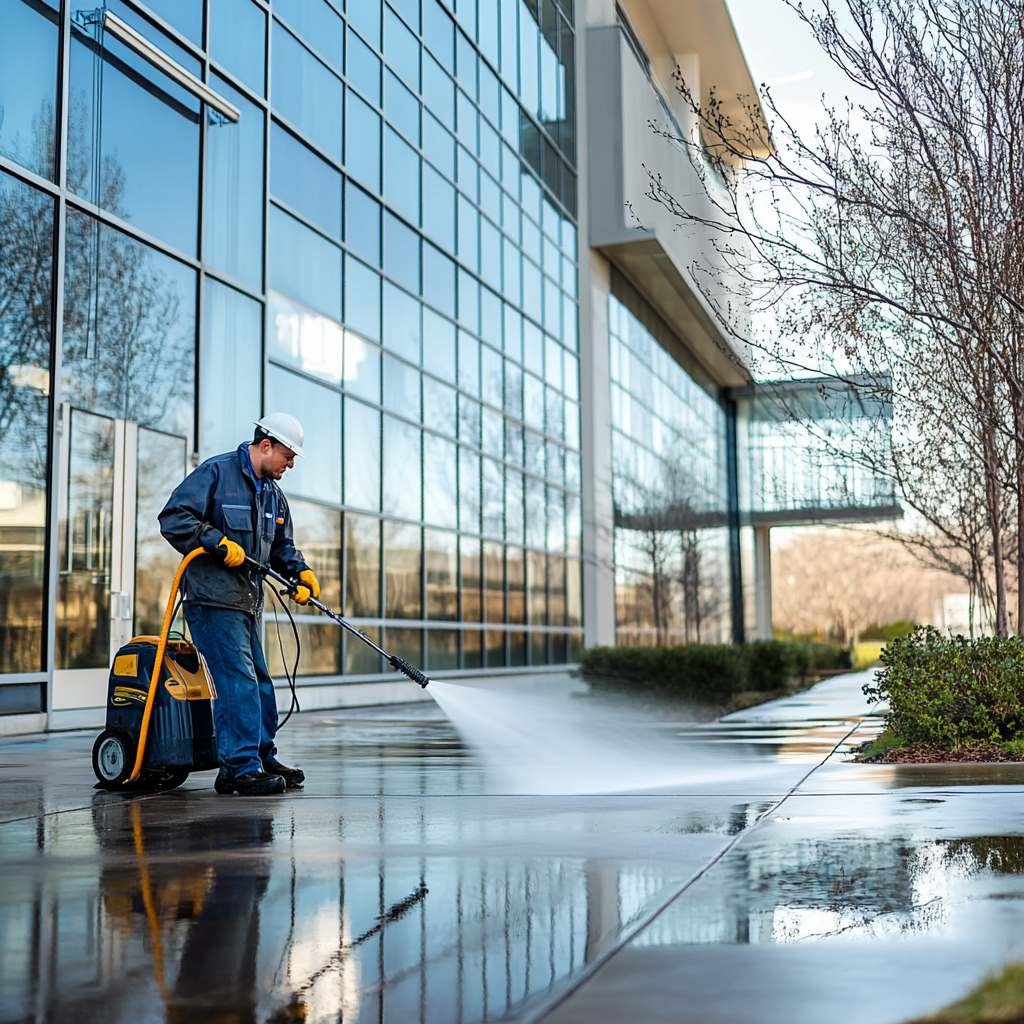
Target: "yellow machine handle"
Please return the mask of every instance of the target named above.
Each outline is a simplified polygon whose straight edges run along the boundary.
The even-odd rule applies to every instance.
[[[177,595],[186,569],[196,558],[207,553],[203,548],[197,548],[187,553],[179,564],[173,579],[158,640],[158,644],[140,729],[134,768],[126,784],[136,781],[141,773],[146,752],[149,727],[158,687],[159,680],[174,614]]]

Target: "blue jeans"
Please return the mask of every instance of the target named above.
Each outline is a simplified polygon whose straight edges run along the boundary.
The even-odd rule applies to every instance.
[[[262,761],[276,755],[274,740],[278,722],[277,704],[272,681],[262,648],[260,633],[261,620],[243,611],[185,602],[185,616],[193,641],[206,660],[217,692],[213,707],[219,759],[224,770],[231,778],[263,770]]]

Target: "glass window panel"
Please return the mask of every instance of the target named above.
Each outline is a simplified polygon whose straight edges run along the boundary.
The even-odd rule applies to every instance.
[[[340,239],[342,228],[342,176],[339,172],[288,132],[275,123],[271,131],[271,193],[331,235]]]
[[[198,45],[202,45],[203,19],[203,0],[146,0],[146,6],[174,29]]]
[[[340,384],[343,376],[343,330],[338,323],[272,290],[268,293],[268,353],[269,357],[336,385]]]
[[[298,32],[305,42],[318,52],[338,71],[343,70],[343,47],[344,29],[342,20],[332,7],[324,0],[274,0],[274,13],[285,20],[291,28]],[[275,32],[274,47],[276,48],[279,33]]]
[[[506,566],[508,593],[507,602],[507,621],[521,624],[526,622],[526,587],[525,554],[521,548],[509,547],[506,552]]]
[[[385,77],[385,113],[389,122],[411,141],[417,147],[420,141],[420,104],[413,93],[409,91],[392,72],[387,71]]]
[[[505,621],[504,554],[504,545],[488,541],[483,543],[483,606],[485,622],[499,623]]]
[[[346,73],[350,83],[377,106],[381,106],[381,63],[379,59],[354,32],[349,32],[347,40],[348,52]]]
[[[481,165],[496,179],[500,174],[500,144],[497,132],[485,119],[481,117],[479,127],[479,155]]]
[[[500,223],[501,217],[501,201],[502,193],[499,185],[487,172],[482,169],[480,175],[480,205],[482,212],[496,224]]]
[[[476,140],[478,113],[475,106],[470,98],[463,90],[459,89],[456,96],[456,135],[471,150],[475,150],[477,145]]]
[[[480,447],[481,437],[482,408],[479,403],[465,396],[459,395],[459,436],[461,441],[466,444],[470,444],[476,447]]]
[[[383,552],[385,599],[384,615],[388,618],[422,618],[422,560],[421,531],[418,526],[385,521],[383,525]]]
[[[384,268],[386,273],[410,291],[418,292],[420,287],[420,236],[403,222],[386,211],[384,221]]]
[[[424,434],[424,521],[435,525],[455,528],[457,521],[456,497],[457,493],[456,460],[456,444],[431,434]]]
[[[386,281],[384,288],[385,301],[384,306],[385,311],[383,343],[387,348],[411,362],[420,363],[420,314],[421,306],[418,300]]]
[[[455,85],[443,69],[429,54],[425,52],[422,63],[422,94],[425,107],[447,127],[454,130],[455,126]]]
[[[370,340],[378,340],[380,336],[380,323],[381,279],[379,274],[352,257],[346,256],[346,279],[349,287],[346,292],[345,325]]]
[[[321,586],[321,600],[333,608],[339,607],[341,603],[341,511],[297,499],[288,502],[293,523],[295,543],[306,561],[315,572]],[[312,615],[318,614],[311,608],[307,611],[292,605],[291,612]],[[341,671],[339,666],[331,671]],[[340,659],[340,643],[337,653]],[[290,479],[291,471],[285,477]],[[282,625],[287,629],[287,621]],[[339,632],[334,628],[336,637]]]
[[[0,377],[0,490],[6,524],[0,546],[0,602],[5,610],[0,620],[0,672],[37,672],[44,669],[42,645],[45,629],[43,594],[46,571],[46,500],[48,476],[51,317],[53,200],[0,171],[0,296],[0,364],[6,370]],[[4,68],[0,64],[0,88],[4,82]]]
[[[461,620],[468,622],[479,622],[482,618],[481,586],[482,582],[481,555],[481,541],[475,538],[461,536],[459,542],[460,555],[459,570],[461,606]]]
[[[417,34],[420,30],[420,0],[389,0],[390,5],[401,15]]]
[[[429,243],[423,245],[423,294],[425,299],[448,316],[454,318],[456,310],[456,264],[446,255]]]
[[[476,82],[477,68],[477,57],[472,44],[463,32],[458,32],[456,43],[456,72],[459,83],[472,99],[476,100],[477,90]],[[472,26],[469,30],[472,35],[475,30],[475,0]]]
[[[421,665],[423,661],[422,645],[423,631],[419,629],[397,628],[389,626],[385,631],[385,644],[390,652],[416,665]]]
[[[521,277],[520,270],[521,260],[519,251],[515,244],[506,238],[503,242],[504,250],[503,273],[503,293],[508,302],[520,303],[521,283]]]
[[[482,447],[485,452],[499,459],[503,457],[504,450],[503,445],[504,421],[500,412],[484,407],[482,417]]]
[[[494,292],[486,288],[481,288],[481,338],[495,348],[500,349],[502,345],[502,302]]]
[[[431,672],[455,669],[459,668],[459,632],[455,630],[443,630],[436,629],[427,631],[427,667]]]
[[[69,209],[67,222],[62,397],[77,408],[120,418],[192,439],[194,411],[196,308],[196,272],[191,268],[86,215]]]
[[[437,0],[423,0],[423,19],[422,34],[427,47],[449,72],[454,72],[455,67],[454,56],[454,22]]]
[[[347,106],[345,162],[349,173],[376,192],[380,190],[380,166],[381,124],[379,115],[353,93],[349,92],[346,98]]]
[[[459,342],[458,365],[458,386],[463,390],[474,396],[480,396],[480,342],[474,337],[461,329],[458,333]]]
[[[354,252],[366,261],[379,266],[381,261],[381,208],[379,203],[362,189],[350,181],[346,181],[345,194],[345,241]]]
[[[516,32],[517,24],[517,5],[513,3],[505,3],[500,5],[501,27],[501,70],[504,79],[515,89],[517,83],[518,41]],[[523,11],[523,20],[530,21],[529,11]]]
[[[210,35],[209,48],[212,59],[234,75],[261,96],[265,94],[265,46],[266,14],[251,0],[211,0],[210,13]]]
[[[581,564],[577,559],[566,560],[566,621],[569,626],[580,626],[582,622],[582,575]]]
[[[547,625],[547,584],[546,559],[543,552],[528,551],[526,556],[527,562],[527,593],[529,622],[533,625]]]
[[[523,317],[516,309],[506,303],[503,308],[504,320],[504,351],[518,362],[522,362]]]
[[[345,428],[344,435],[344,462],[345,502],[347,506],[376,511],[380,508],[380,411],[346,397],[344,403]]]
[[[418,225],[420,217],[420,159],[417,153],[394,132],[389,128],[385,133],[384,174],[384,197],[387,203],[413,223]]]
[[[509,653],[508,665],[515,667],[526,665],[527,653],[527,635],[522,631],[513,630],[508,633]]]
[[[429,371],[446,380],[454,382],[456,370],[456,328],[451,322],[429,309],[423,308],[423,366]]]
[[[503,136],[510,145],[516,149],[520,148],[521,138],[521,126],[522,118],[520,109],[515,97],[508,89],[503,88],[501,97],[502,111],[502,121],[501,126]]]
[[[419,428],[390,416],[384,415],[383,452],[382,507],[385,513],[405,518],[419,520],[421,516],[422,464]]]
[[[564,492],[558,489],[549,487],[547,493],[547,546],[549,551],[556,551],[560,552],[565,550]]]
[[[503,358],[486,344],[481,350],[481,367],[482,397],[484,401],[500,409],[503,405]]]
[[[267,408],[290,411],[311,427],[303,456],[295,460],[295,467],[287,473],[286,491],[290,494],[297,494],[337,503],[341,502],[341,466],[338,458],[339,442],[341,435],[341,396],[336,392],[285,370],[270,365],[267,370]]]
[[[270,286],[298,298],[305,304],[319,310],[337,321],[342,319],[342,254],[340,249],[277,207],[270,206]]]
[[[341,653],[343,636],[334,624],[310,621],[310,616],[296,618],[301,645],[298,674],[303,677],[322,675],[334,675],[341,672]],[[268,609],[264,623],[264,646],[270,675],[281,678],[287,669],[289,673],[295,663],[295,642],[290,623],[283,613]]]
[[[345,658],[345,673],[352,675],[361,675],[379,673],[383,672],[387,666],[382,658],[378,655],[366,644],[354,637],[346,636],[344,640],[346,653]],[[370,639],[377,643],[381,643],[381,629],[377,627],[365,627],[360,630]]]
[[[376,347],[370,344],[354,331],[345,330],[344,387],[346,392],[379,404],[381,397],[381,353]]]
[[[492,70],[484,64],[479,64],[479,105],[481,110],[493,125],[498,125],[500,118],[500,85]]]
[[[482,464],[482,532],[489,536],[501,538],[504,532],[504,503],[503,470],[501,464],[485,457]]]
[[[443,125],[424,106],[422,121],[422,147],[425,157],[434,164],[445,174],[450,178],[455,176],[455,151],[456,145],[453,137]]]
[[[343,87],[341,82],[306,50],[292,35],[275,22],[273,28],[272,53],[272,92],[274,108],[331,158],[340,163],[342,159]]]
[[[456,419],[457,393],[451,388],[430,377],[424,376],[423,384],[424,422],[427,426],[451,436],[456,435]]]
[[[523,395],[523,371],[517,364],[506,359],[505,364],[505,410],[507,414],[514,416],[518,419],[522,417]]]
[[[348,5],[347,14],[350,27],[356,28],[360,33],[373,47],[380,49],[381,35],[381,4],[377,2],[360,2],[356,1]]]
[[[465,630],[462,635],[462,668],[480,668],[483,664],[483,633],[478,630]]]
[[[459,188],[472,200],[476,202],[479,194],[478,177],[478,165],[476,159],[460,144],[457,148],[457,171],[456,178]]]
[[[417,369],[385,352],[383,358],[383,389],[384,405],[410,419],[420,420],[420,374]]]
[[[420,45],[414,34],[408,28],[390,9],[386,9],[384,24],[384,56],[388,64],[408,87],[418,93],[420,89]]]
[[[467,200],[459,195],[458,200],[458,246],[457,250],[460,261],[472,270],[476,271],[479,267],[479,214],[476,208]]]
[[[452,185],[440,175],[428,164],[423,164],[422,171],[423,216],[422,220],[425,233],[445,250],[453,250],[455,243],[455,191]]]
[[[545,505],[545,489],[542,481],[533,477],[526,477],[526,489],[525,506],[530,509],[530,514],[526,519],[526,542],[529,546],[543,549],[545,545],[547,526],[546,517],[544,513]]]
[[[263,184],[264,116],[262,111],[215,75],[210,83],[241,110],[241,119],[235,124],[209,115],[206,143],[206,173],[204,223],[204,260],[259,290],[263,287],[263,225],[264,189]]]
[[[262,414],[261,385],[263,310],[259,303],[207,276],[204,283],[203,330],[200,351],[200,401],[199,450],[203,459],[230,450],[240,443],[238,432],[241,424],[249,424]]]
[[[547,664],[548,660],[547,647],[547,634],[543,633],[529,633],[529,656],[531,665],[542,665]]]
[[[47,178],[54,178],[54,160],[58,42],[57,13],[27,0],[8,0],[4,9],[4,25],[0,37],[0,108],[3,112],[0,122],[0,154]]]
[[[425,530],[424,535],[424,549],[426,592],[426,617],[430,619],[454,621],[458,619],[457,540],[457,534],[436,530]]]
[[[523,464],[524,451],[523,436],[523,429],[518,423],[505,419],[505,457],[507,461],[519,466]]]
[[[347,513],[344,518],[345,538],[345,615],[357,617],[378,617],[380,613],[381,553],[380,539],[381,521],[375,518]],[[356,648],[363,651],[369,650],[361,641],[355,640],[348,646],[349,654]],[[350,668],[346,666],[348,671],[358,671]]]
[[[480,272],[482,277],[492,288],[499,289],[501,285],[501,235],[497,228],[486,218],[480,218]]]
[[[460,447],[459,452],[459,529],[476,533],[480,532],[480,487],[481,457],[473,451]]]
[[[200,102],[108,34],[101,54],[97,54],[78,32],[73,33],[71,49],[69,127],[69,189],[191,256],[197,252],[198,218]],[[102,76],[103,89],[96,92],[96,75]]]
[[[475,278],[459,267],[458,276],[458,318],[460,323],[475,332],[479,329],[479,285]]]
[[[506,517],[506,534],[508,541],[516,543],[523,543],[525,539],[524,524],[524,480],[522,474],[514,471],[509,471],[506,476],[505,485]]]
[[[548,556],[548,613],[550,625],[559,626],[564,624],[566,620],[565,583],[566,582],[565,559]]]

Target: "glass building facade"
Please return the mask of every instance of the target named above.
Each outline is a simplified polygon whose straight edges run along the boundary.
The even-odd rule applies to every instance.
[[[155,515],[171,488],[197,460],[235,446],[263,410],[293,410],[306,424],[308,454],[285,480],[300,545],[323,581],[325,597],[396,652],[435,671],[562,664],[576,660],[582,638],[574,12],[570,1],[394,0],[105,0],[10,0],[0,17],[0,334],[3,396],[0,411],[0,673],[30,689],[2,688],[12,710],[33,708],[37,674],[102,670],[119,635],[155,629],[175,558],[156,532]],[[358,677],[382,671],[378,660],[311,615],[301,615],[303,675]],[[123,25],[171,59],[171,69],[154,65]]]
[[[729,405],[704,371],[689,357],[678,338],[637,291],[621,276],[613,273],[609,312],[616,619],[616,642],[641,645],[694,642],[729,642],[733,637],[730,512]]]

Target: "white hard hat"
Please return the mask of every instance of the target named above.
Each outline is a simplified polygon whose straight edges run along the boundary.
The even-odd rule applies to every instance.
[[[264,416],[255,422],[255,426],[290,449],[297,456],[303,456],[304,431],[300,421],[295,417],[287,413],[279,412],[274,412]]]

